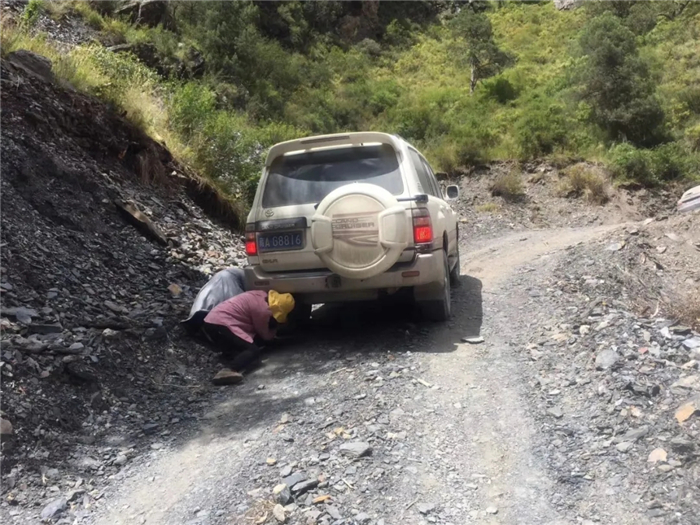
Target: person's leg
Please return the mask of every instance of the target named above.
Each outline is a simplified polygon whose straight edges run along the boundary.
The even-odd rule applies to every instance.
[[[229,329],[224,326],[204,323],[203,330],[209,337],[233,370],[240,372],[244,371],[254,363],[259,360],[260,350],[258,346],[254,343],[250,343],[233,334]]]
[[[230,365],[232,369],[242,373],[250,369],[254,365],[260,361],[261,350],[256,344],[243,341],[248,347],[244,350],[240,352],[231,360]]]

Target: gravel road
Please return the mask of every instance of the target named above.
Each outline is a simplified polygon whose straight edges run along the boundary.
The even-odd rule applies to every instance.
[[[220,365],[210,348],[186,336],[178,326],[207,275],[244,259],[240,238],[205,212],[213,207],[201,187],[143,184],[142,159],[149,158],[178,181],[183,177],[167,151],[97,101],[1,64],[14,88],[3,90],[2,194],[3,264],[0,270],[2,496],[0,522],[74,524],[301,524],[318,525],[463,524],[699,524],[700,436],[700,292],[700,213],[674,217],[675,192],[629,192],[618,188],[605,207],[559,196],[560,171],[546,164],[523,167],[526,196],[515,204],[490,195],[493,178],[513,167],[500,163],[461,179],[463,196],[459,202],[462,267],[461,286],[454,290],[454,318],[444,325],[420,322],[399,306],[361,305],[317,310],[310,328],[270,350],[263,365],[237,387],[214,387],[209,381]],[[165,244],[142,236],[114,206],[131,200],[170,239]],[[463,338],[484,337],[481,344],[462,343]]]
[[[539,281],[545,278],[562,250],[608,233],[613,226],[520,232],[480,244],[462,245],[462,282],[455,294],[456,308],[452,321],[445,325],[417,323],[373,309],[318,310],[314,326],[298,341],[270,353],[265,363],[238,388],[218,390],[211,411],[199,420],[200,426],[167,447],[156,445],[148,457],[121,472],[118,493],[108,495],[94,522],[102,524],[257,523],[357,523],[393,524],[450,523],[580,523],[593,502],[616,523],[633,523],[636,513],[610,496],[580,491],[581,508],[569,501],[564,506],[540,445],[552,436],[543,435],[527,399],[533,373],[517,345],[527,340],[531,313],[523,307]],[[483,335],[485,343],[473,345],[460,342],[461,337]],[[294,495],[273,492],[286,479]]]

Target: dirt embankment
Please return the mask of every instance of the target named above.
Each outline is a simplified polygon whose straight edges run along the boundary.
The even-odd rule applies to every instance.
[[[82,479],[107,477],[118,470],[117,454],[98,447],[128,438],[135,448],[142,437],[176,419],[187,419],[195,413],[202,393],[192,386],[191,378],[208,379],[211,354],[181,336],[177,323],[186,313],[197,290],[215,270],[243,262],[236,215],[226,210],[213,190],[187,175],[163,146],[150,139],[107,106],[54,82],[49,65],[39,57],[21,52],[2,63],[2,259],[0,286],[2,306],[2,402],[3,432],[13,433],[2,446],[3,504],[32,506]],[[138,230],[125,208],[141,212],[156,228]],[[81,487],[80,498],[96,497],[89,483]]]

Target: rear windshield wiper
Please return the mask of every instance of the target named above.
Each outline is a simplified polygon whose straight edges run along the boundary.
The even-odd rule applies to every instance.
[[[416,195],[409,197],[396,198],[398,202],[405,202],[414,201],[419,204],[424,204],[428,203],[428,194],[416,194]],[[319,203],[314,204],[314,209],[318,209]]]
[[[401,202],[414,201],[419,204],[424,204],[428,203],[428,195],[426,194],[417,194],[411,197],[397,198],[397,201]]]

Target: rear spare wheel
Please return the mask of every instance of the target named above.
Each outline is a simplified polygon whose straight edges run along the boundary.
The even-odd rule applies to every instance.
[[[316,253],[326,266],[335,273],[343,277],[355,279],[366,279],[382,273],[394,265],[408,244],[410,228],[408,216],[405,209],[390,192],[375,184],[355,183],[340,187],[328,194],[319,205],[311,223],[311,241]]]

